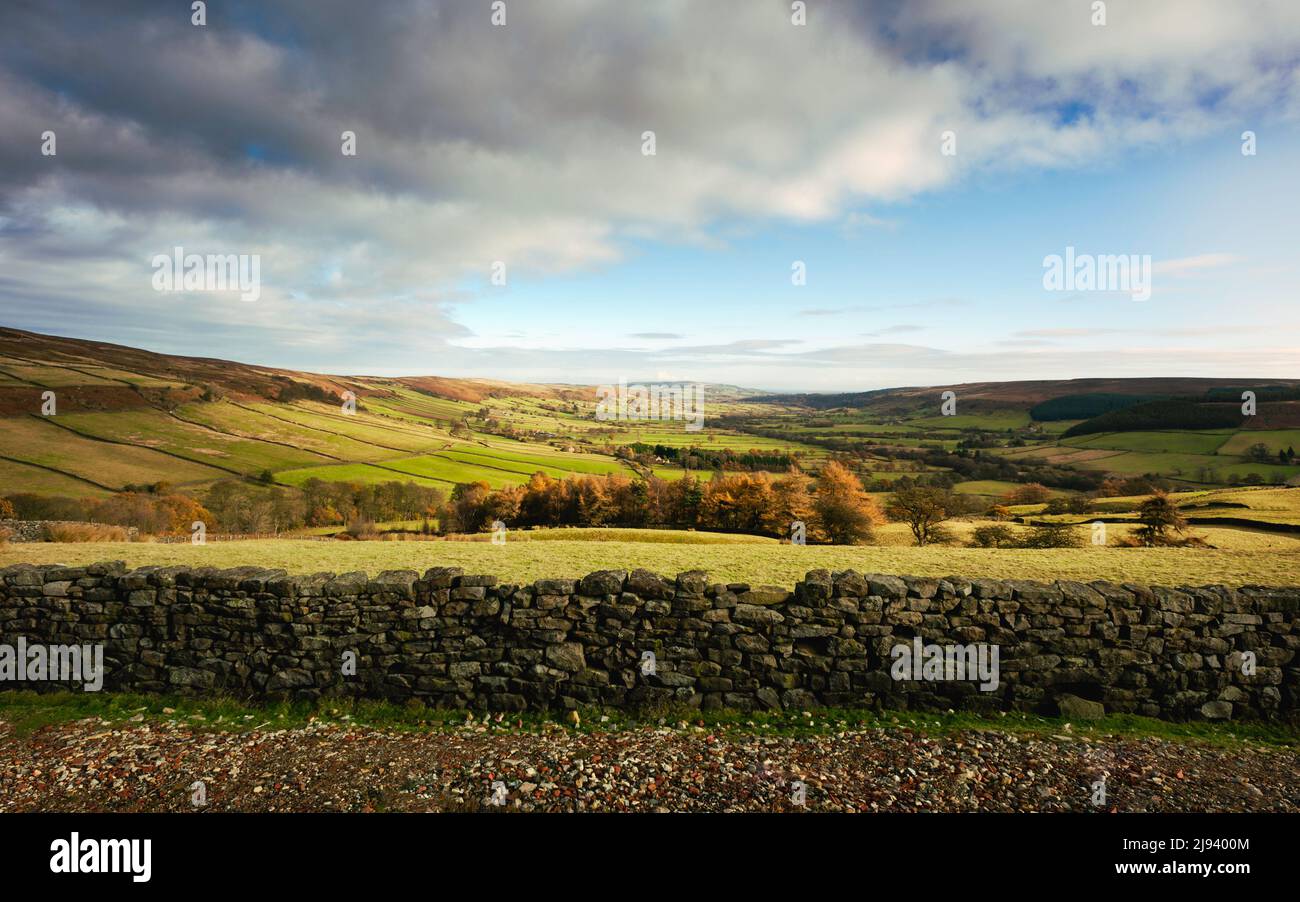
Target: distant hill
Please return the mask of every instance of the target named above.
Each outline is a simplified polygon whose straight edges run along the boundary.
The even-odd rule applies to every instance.
[[[888,454],[915,455],[923,450],[956,451],[960,445],[1012,460],[1097,471],[1166,473],[1185,479],[1215,471],[1206,481],[1300,476],[1300,467],[1243,461],[1244,450],[1262,441],[1275,453],[1299,442],[1300,380],[1191,379],[1098,379],[989,382],[830,394],[766,394],[738,386],[705,384],[710,420],[705,433],[688,432],[682,422],[614,423],[596,417],[597,386],[424,375],[389,377],[313,373],[202,357],[163,354],[113,344],[0,328],[0,495],[26,494],[77,499],[100,497],[127,487],[164,483],[197,496],[219,482],[240,479],[264,486],[300,487],[317,480],[363,485],[408,482],[445,491],[470,482],[496,487],[522,484],[540,470],[554,477],[613,474],[681,478],[679,458],[693,460],[692,472],[758,460],[783,471],[794,456],[807,471],[831,453],[857,453],[872,472],[897,473]],[[1257,416],[1240,416],[1240,394],[1252,385],[1258,399]],[[944,391],[957,395],[957,418],[939,416]],[[53,391],[58,413],[46,416],[41,398]],[[1132,440],[1091,439],[1095,433],[1133,433]],[[1208,427],[1225,431],[1213,436],[1174,434]]]
[[[793,405],[819,411],[846,409],[884,416],[911,416],[932,407],[937,411],[943,391],[953,391],[960,411],[972,413],[1002,410],[1026,411],[1036,420],[1085,419],[1146,402],[1173,399],[1208,401],[1240,400],[1242,390],[1255,390],[1259,402],[1281,403],[1300,398],[1300,380],[1168,377],[1145,377],[962,383],[922,387],[903,387],[852,393],[826,393],[768,394],[745,398],[749,402]]]
[[[594,398],[593,388],[514,383],[488,379],[462,379],[436,376],[380,377],[331,375],[261,366],[220,359],[163,354],[104,342],[60,337],[0,327],[0,359],[32,367],[53,364],[84,374],[89,384],[69,385],[59,403],[69,411],[124,409],[197,399],[206,393],[246,400],[287,401],[303,399],[337,402],[350,390],[360,399],[385,393],[374,383],[394,383],[434,397],[476,403],[492,397],[524,397],[561,400]],[[32,411],[32,395],[47,387],[36,371],[17,373],[0,360],[0,374],[10,378],[0,385],[0,416]],[[138,376],[152,377],[153,386]]]

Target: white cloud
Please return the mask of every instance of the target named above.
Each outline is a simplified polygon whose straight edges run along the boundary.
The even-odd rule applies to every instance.
[[[1300,4],[1256,1],[1110,2],[1108,25],[1094,28],[1086,1],[814,5],[806,28],[789,25],[788,4],[738,1],[664,4],[551,0],[511,6],[508,28],[493,29],[480,4],[391,4],[362,10],[306,3],[265,10],[266,31],[239,30],[227,20],[204,30],[148,4],[112,16],[96,5],[69,4],[46,15],[13,6],[0,11],[0,267],[3,310],[29,324],[112,322],[120,334],[188,330],[214,341],[242,335],[235,347],[330,349],[342,362],[395,353],[412,362],[469,339],[452,306],[494,295],[486,282],[492,261],[505,261],[512,281],[594,270],[624,261],[633,240],[721,244],[723,223],[781,221],[880,225],[864,208],[938,191],[976,171],[1075,166],[1208,133],[1234,117],[1295,114]],[[265,290],[258,305],[226,306],[206,298],[159,298],[148,290],[147,259],[178,244],[203,252],[261,253]],[[1182,276],[1236,261],[1228,254],[1208,254],[1159,264],[1160,272]],[[58,160],[35,159],[30,141],[47,126],[61,134]],[[837,305],[806,309],[808,316],[899,309],[908,305]],[[358,157],[342,157],[338,137],[344,129],[358,133]],[[957,156],[939,153],[940,132],[957,132]],[[656,131],[658,155],[641,156],[641,132]],[[711,345],[674,353],[704,355],[739,346]]]

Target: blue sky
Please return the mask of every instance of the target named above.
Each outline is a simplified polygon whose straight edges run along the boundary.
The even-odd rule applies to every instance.
[[[462,375],[528,381],[611,383],[621,378],[714,381],[778,390],[842,390],[986,380],[1167,375],[1294,377],[1300,340],[1294,243],[1300,154],[1300,6],[1276,0],[1111,1],[1101,25],[1087,0],[1006,0],[974,6],[933,1],[810,3],[807,25],[794,26],[786,2],[669,2],[641,7],[591,0],[509,4],[508,24],[495,28],[477,4],[397,2],[373,10],[300,1],[213,6],[207,25],[195,26],[171,4],[144,0],[113,11],[77,1],[0,11],[0,324],[181,353],[338,373]],[[1121,291],[1044,291],[1042,259],[1072,246],[1082,255],[1146,254],[1153,264],[1151,299],[1137,302]],[[150,261],[179,245],[188,253],[258,255],[262,285],[252,304],[230,291],[154,291]],[[357,134],[357,155],[340,153],[342,131]],[[1255,132],[1258,153],[1243,156],[1241,132]],[[57,155],[40,153],[45,131],[58,134]],[[807,284],[791,285],[792,262],[806,264]],[[642,154],[642,131],[656,132],[656,154]],[[505,263],[506,285],[488,283],[495,262]],[[955,155],[940,152],[944,133],[955,135]]]
[[[504,290],[479,281],[474,299],[457,308],[455,317],[475,333],[469,345],[602,348],[614,343],[654,350],[742,342],[773,343],[766,353],[778,358],[804,349],[862,342],[886,342],[1039,357],[1091,348],[1111,352],[1103,369],[1048,368],[1045,373],[1061,378],[1118,375],[1111,367],[1137,364],[1115,358],[1127,348],[1196,346],[1195,337],[1222,350],[1225,338],[1242,348],[1295,347],[1300,318],[1293,304],[1298,274],[1291,261],[1298,194],[1291,166],[1298,159],[1296,135],[1290,127],[1270,133],[1265,156],[1242,157],[1239,127],[1202,139],[1074,168],[984,175],[903,202],[864,209],[867,225],[847,216],[833,223],[721,224],[718,243],[637,242],[619,264],[561,277],[519,277]],[[1153,277],[1153,299],[1142,303],[1118,293],[1064,295],[1043,290],[1041,259],[1068,246],[1082,253],[1148,253],[1156,264],[1188,264]],[[1191,354],[1154,372],[1164,375],[1290,375],[1294,368],[1261,370],[1235,364],[1221,371],[1213,358]],[[835,387],[881,388],[866,375],[871,354],[865,350],[863,367],[838,367]],[[1005,360],[989,375],[963,370],[962,379],[1031,377],[1044,372]],[[905,385],[952,380],[935,369],[904,375]],[[791,285],[790,265],[803,260],[808,272],[806,286]],[[743,380],[762,380],[766,362],[745,368]],[[675,377],[690,378],[685,362],[669,367]],[[1152,370],[1139,366],[1122,374],[1141,375]]]

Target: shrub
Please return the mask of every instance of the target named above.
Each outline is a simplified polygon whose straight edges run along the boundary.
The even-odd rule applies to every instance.
[[[97,542],[123,542],[130,541],[130,532],[124,527],[111,525],[90,523],[51,523],[44,526],[44,537],[46,541],[60,543]]]
[[[1010,504],[1034,504],[1046,502],[1050,497],[1050,491],[1043,485],[1035,482],[1019,486],[1008,493],[1003,499]]]
[[[17,519],[28,520],[89,520],[89,511],[94,502],[89,500],[80,500],[59,496],[46,496],[29,493],[14,493],[7,497]]]
[[[1014,530],[1005,524],[999,523],[978,526],[972,531],[971,542],[972,547],[993,548],[1009,548],[1016,547],[1018,541]]]
[[[1084,495],[1055,497],[1049,500],[1044,510],[1045,513],[1054,515],[1065,514],[1085,514],[1089,512],[1091,502]]]
[[[354,539],[372,539],[378,537],[378,531],[373,521],[365,518],[359,518],[351,520],[348,524],[345,531],[347,535]]]
[[[1187,527],[1187,522],[1175,503],[1163,491],[1157,491],[1149,498],[1142,502],[1139,508],[1139,519],[1143,525],[1135,532],[1140,540],[1149,545],[1170,544],[1170,533],[1183,533]]]
[[[1085,544],[1085,540],[1073,527],[1066,525],[1040,525],[1032,528],[1026,536],[1019,540],[1017,547],[1029,549],[1075,548],[1081,547]]]

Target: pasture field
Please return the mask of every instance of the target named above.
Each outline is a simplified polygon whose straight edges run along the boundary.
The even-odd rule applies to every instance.
[[[1000,432],[1024,428],[1030,424],[1031,420],[1027,411],[1000,411],[984,414],[957,414],[950,416],[926,416],[907,420],[907,425],[924,429],[954,429],[963,430],[967,429]]]
[[[493,488],[526,483],[531,474],[540,468],[552,476],[572,475],[556,468],[544,467],[531,467],[503,462],[499,467],[471,462],[465,462],[448,455],[427,455],[422,457],[406,458],[388,462],[387,466],[401,472],[454,484],[459,483],[485,482]]]
[[[0,459],[0,484],[7,492],[20,492],[76,498],[102,498],[111,494],[108,490],[68,475],[47,470],[31,465]]]
[[[360,383],[387,394],[363,396],[359,404],[370,410],[398,418],[421,422],[445,420],[459,420],[477,411],[482,405],[464,401],[434,397],[394,383],[386,382]]]
[[[324,431],[302,424],[291,423],[282,418],[253,409],[226,402],[212,403],[196,403],[184,405],[176,410],[177,416],[226,433],[293,445],[337,460],[356,461],[382,460],[407,453],[353,438]]]
[[[603,475],[613,473],[629,474],[630,470],[619,461],[602,455],[567,453],[545,446],[514,443],[519,450],[501,447],[502,439],[486,447],[471,445],[458,445],[440,454],[449,458],[469,463],[514,470],[528,475],[539,470],[554,470],[568,475],[577,474]]]
[[[694,470],[688,471],[680,467],[670,466],[655,466],[651,468],[653,475],[659,478],[668,481],[673,481],[681,479],[686,476],[688,472],[698,479],[707,479],[711,477],[711,471],[705,470]]]
[[[1064,464],[1081,469],[1107,472],[1122,476],[1157,474],[1189,482],[1202,482],[1206,474],[1213,474],[1218,480],[1239,480],[1250,474],[1258,475],[1262,480],[1287,479],[1300,474],[1300,465],[1280,465],[1245,462],[1233,456],[1220,454],[1127,450],[1109,447],[1083,446],[1061,444],[994,451],[1014,459],[1031,459],[1050,464]],[[1140,433],[1114,434],[1113,441],[1117,444],[1127,435],[1144,435]]]
[[[1171,493],[1170,497],[1177,503],[1186,517],[1215,517],[1257,521],[1263,525],[1279,524],[1300,525],[1300,488],[1258,487],[1205,490]],[[1135,518],[1139,506],[1148,496],[1122,496],[1096,500],[1093,508],[1109,517]]]
[[[1219,454],[1245,455],[1250,447],[1258,442],[1267,445],[1271,454],[1276,455],[1279,450],[1291,448],[1300,443],[1300,430],[1291,429],[1287,430],[1243,430],[1235,434],[1219,448]]]
[[[291,405],[262,403],[245,405],[269,417],[310,429],[343,436],[371,446],[379,453],[386,450],[404,453],[416,453],[441,447],[450,440],[450,436],[435,429],[428,423],[393,421],[359,410],[356,414],[348,415],[328,405],[299,402]]]
[[[45,419],[29,416],[0,419],[0,456],[19,461],[38,464],[104,486],[117,488],[129,483],[149,483],[164,478],[176,485],[202,484],[229,477],[228,471],[172,457],[150,448],[106,442],[80,436]]]
[[[507,533],[508,541],[561,542],[627,542],[698,545],[779,545],[781,540],[763,536],[670,529],[647,529],[592,527],[517,529]],[[491,533],[455,535],[449,541],[491,542]]]
[[[228,434],[184,422],[154,408],[107,413],[75,413],[59,415],[58,422],[80,434],[167,452],[178,457],[235,471],[244,475],[255,475],[265,471],[318,464],[328,459],[315,452]]]
[[[83,373],[95,375],[107,380],[143,388],[184,388],[184,382],[107,367],[89,363],[76,368]]]
[[[1199,454],[1213,454],[1234,436],[1231,430],[1213,431],[1167,431],[1106,433],[1062,439],[1061,444],[1076,447],[1155,452],[1173,452]]]
[[[292,573],[364,571],[374,575],[385,569],[425,569],[432,566],[458,566],[473,574],[492,574],[507,582],[527,582],[541,578],[582,576],[594,570],[644,568],[667,575],[703,568],[717,581],[790,586],[809,570],[821,568],[869,573],[1049,580],[1053,579],[1130,581],[1170,586],[1224,584],[1300,585],[1300,540],[1236,530],[1198,529],[1217,545],[1228,532],[1240,535],[1238,548],[1100,548],[1025,550],[931,546],[923,548],[896,546],[797,546],[760,542],[710,543],[703,549],[698,543],[651,541],[507,541],[503,546],[479,541],[388,541],[344,542],[283,539],[208,543],[204,546],[147,543],[11,544],[0,548],[0,565],[58,563],[77,565],[106,560],[124,560],[128,565],[255,566],[282,568]]]
[[[0,368],[12,377],[20,381],[48,388],[63,388],[82,385],[113,385],[114,380],[88,372],[82,372],[66,367],[30,363],[9,358],[0,358]]]
[[[956,484],[953,488],[954,494],[979,496],[991,499],[998,499],[1010,492],[1022,487],[1020,483],[996,480],[972,480]],[[1048,489],[1052,497],[1067,496],[1073,493],[1065,490],[1055,489]]]
[[[360,483],[366,485],[408,481],[448,491],[455,484],[441,480],[386,468],[387,464],[344,463],[340,464],[281,471],[275,474],[276,481],[285,485],[299,486],[311,479]]]
[[[176,380],[141,374],[88,361],[75,364],[57,364],[33,361],[14,357],[0,356],[0,368],[7,376],[15,381],[52,387],[95,386],[125,384],[144,388],[182,388],[186,383]]]

